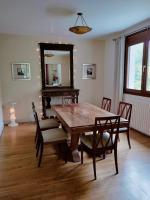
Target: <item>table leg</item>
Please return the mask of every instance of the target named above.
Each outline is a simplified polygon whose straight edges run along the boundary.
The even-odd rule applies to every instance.
[[[72,154],[72,158],[73,162],[80,162],[80,156],[78,150],[78,146],[79,138],[80,134],[73,134],[75,135],[71,135],[71,140],[70,149]]]

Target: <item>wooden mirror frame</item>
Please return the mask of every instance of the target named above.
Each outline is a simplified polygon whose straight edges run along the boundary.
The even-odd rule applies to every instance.
[[[71,44],[61,44],[45,43],[39,43],[40,48],[41,60],[41,67],[42,83],[42,89],[57,88],[74,88],[73,79],[73,47],[75,47]],[[45,65],[44,54],[44,50],[52,50],[65,51],[69,51],[70,53],[70,86],[46,86],[45,81]]]

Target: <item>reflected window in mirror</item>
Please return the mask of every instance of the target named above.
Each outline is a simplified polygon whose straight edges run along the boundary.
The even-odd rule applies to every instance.
[[[52,86],[50,87],[57,86],[70,86],[70,52],[68,51],[58,51],[44,50],[44,54],[45,72],[45,85],[48,86]]]
[[[61,64],[51,64],[47,63],[46,65],[45,63],[45,73],[46,71],[45,76],[45,82],[46,86],[60,86],[62,85],[61,72]]]

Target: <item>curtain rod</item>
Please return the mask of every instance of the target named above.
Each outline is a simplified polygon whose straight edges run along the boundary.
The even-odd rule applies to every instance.
[[[138,28],[135,30],[125,34],[124,32],[124,34],[122,33],[119,37],[111,39],[114,41],[115,41],[120,38],[122,37],[126,37],[133,34],[146,29],[148,30],[150,27],[150,25],[145,26],[140,28]]]
[[[133,34],[146,29],[148,30],[150,27],[150,25],[145,26],[140,28],[137,28],[137,29],[131,32],[124,34],[122,34],[120,35],[125,37]]]

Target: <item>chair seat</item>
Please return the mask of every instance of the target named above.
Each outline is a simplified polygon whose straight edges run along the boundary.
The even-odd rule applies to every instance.
[[[67,140],[68,137],[66,132],[61,128],[53,128],[55,129],[51,129],[43,131],[42,130],[43,142],[46,143],[51,142],[55,142]]]
[[[57,127],[55,128],[59,127],[59,123],[54,119],[45,119],[47,120],[43,120],[39,121],[40,128],[43,129],[54,128]]]
[[[123,128],[119,128],[119,132],[125,132],[129,129],[126,127],[121,127]]]
[[[125,132],[129,129],[126,127],[123,127],[119,128],[119,133]],[[113,131],[116,132],[118,130],[116,129]]]
[[[93,141],[93,135],[89,134],[90,135],[82,135],[80,138],[81,142],[89,148],[92,149]],[[108,132],[104,132],[106,133],[103,133],[103,139],[102,137],[104,148],[105,146],[109,147],[113,145],[111,139],[107,145],[107,143],[110,137],[110,134]],[[98,148],[102,148],[102,146],[101,142],[100,142],[97,147]],[[96,135],[96,141],[98,141],[100,137],[99,135]]]

